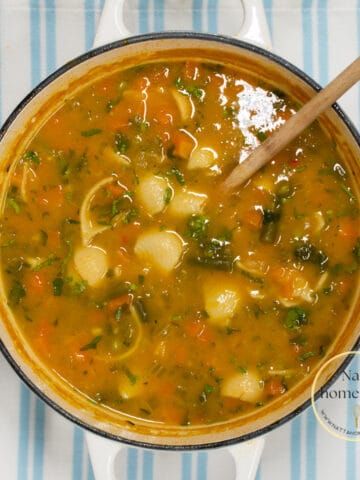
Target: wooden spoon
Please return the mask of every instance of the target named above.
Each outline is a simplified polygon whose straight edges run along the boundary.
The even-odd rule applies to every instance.
[[[309,125],[323,112],[328,108],[352,86],[360,79],[360,56],[324,88],[318,93],[282,126],[273,134],[269,137],[246,158],[243,162],[236,166],[222,184],[223,191],[229,191],[242,184],[268,162]]]

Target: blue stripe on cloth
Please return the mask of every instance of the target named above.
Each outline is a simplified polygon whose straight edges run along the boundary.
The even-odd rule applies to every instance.
[[[135,448],[128,448],[127,451],[127,457],[126,476],[127,480],[136,480],[138,476],[138,450]]]
[[[308,408],[306,415],[306,479],[316,479],[317,471],[316,465],[317,453],[317,421],[313,412],[312,408]]]
[[[91,49],[94,41],[95,35],[95,11],[94,0],[85,0],[85,50],[87,51]]]
[[[163,31],[164,29],[164,0],[154,0],[154,12],[156,12],[154,16],[154,30],[157,31]]]
[[[346,480],[358,480],[357,471],[356,448],[356,442],[348,441],[346,445]],[[347,428],[353,432],[355,426],[354,422],[355,418],[353,414],[354,402],[350,398],[347,402]],[[351,371],[355,372],[359,372],[360,364],[359,359],[359,355],[354,355],[351,365],[346,368],[349,373],[351,367]],[[354,388],[354,381],[348,380],[349,391],[352,391]]]
[[[153,480],[154,476],[153,468],[154,468],[154,453],[148,450],[144,450],[143,453],[143,471],[142,480]]]
[[[95,480],[94,474],[93,471],[92,464],[89,457],[88,456],[87,463],[87,475],[86,480]]]
[[[312,26],[312,14],[311,10],[312,4],[312,0],[302,0],[302,20],[303,42],[303,68],[306,73],[311,76],[313,75],[313,58],[312,47],[313,43]]]
[[[40,8],[38,0],[30,0],[30,39],[31,61],[31,82],[32,86],[36,85],[40,82],[41,78],[41,64],[40,49],[41,45],[40,38]]]
[[[273,1],[271,0],[263,0],[263,3],[266,17],[269,28],[271,38],[273,38]]]
[[[193,30],[198,31],[202,31],[202,23],[203,25],[202,18],[202,0],[193,0],[192,7],[192,18]]]
[[[81,480],[83,473],[83,463],[84,441],[84,437],[83,430],[75,425],[73,431],[73,451],[72,456],[73,454],[72,461],[72,480]]]
[[[291,480],[300,480],[301,476],[301,417],[297,416],[291,423],[291,430],[290,459],[291,463],[290,467],[291,473],[290,471],[290,476]]]
[[[184,452],[186,453],[182,453],[181,460],[181,480],[191,480],[192,474],[191,476],[192,464],[192,454],[189,452]]]
[[[206,452],[198,452],[197,457],[197,472],[196,479],[199,480],[206,480],[207,478],[207,471],[208,453]]]
[[[33,466],[33,479],[39,480],[43,480],[44,454],[45,426],[45,405],[43,401],[37,398],[36,397],[35,410],[35,420],[34,443]]]
[[[208,32],[211,33],[217,33],[218,31],[218,0],[208,0],[208,20],[207,18],[208,24]]]
[[[18,448],[17,457],[18,461],[17,466],[17,480],[27,480],[28,476],[28,467],[29,445],[29,430],[30,408],[30,391],[25,385],[21,383],[20,385],[20,415],[19,420],[18,443]]]
[[[328,23],[327,10],[328,12],[327,0],[319,0],[318,9],[318,54],[319,76],[319,82],[322,86],[328,83],[329,70],[328,65]]]
[[[49,74],[55,70],[57,65],[56,56],[56,9],[54,0],[46,0],[46,64],[47,74]]]
[[[144,33],[149,32],[149,18],[148,1],[146,0],[139,0],[139,16],[138,20],[139,26],[139,31],[140,33]]]

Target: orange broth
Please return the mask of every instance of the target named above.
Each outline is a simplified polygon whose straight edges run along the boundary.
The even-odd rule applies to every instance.
[[[170,424],[189,425],[216,423],[258,409],[282,395],[307,376],[322,359],[345,321],[350,308],[360,260],[359,207],[351,180],[334,143],[315,122],[311,127],[232,196],[223,197],[219,185],[232,168],[300,107],[279,89],[224,65],[191,61],[166,61],[124,70],[96,82],[65,102],[37,133],[15,163],[1,220],[2,272],[10,306],[27,341],[42,362],[94,402],[138,418]]]

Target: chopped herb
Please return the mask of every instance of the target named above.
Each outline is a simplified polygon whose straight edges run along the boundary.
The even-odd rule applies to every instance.
[[[22,299],[26,296],[26,291],[24,287],[20,282],[15,280],[13,283],[9,293],[9,300],[10,304],[17,305],[19,304]]]
[[[233,119],[235,117],[235,113],[236,113],[234,108],[230,106],[226,106],[228,107],[225,107],[223,117],[225,119]]]
[[[298,357],[300,361],[303,361],[308,359],[309,358],[313,357],[317,355],[317,353],[312,351],[308,351],[310,352],[307,352]]]
[[[172,198],[173,192],[171,188],[172,187],[167,187],[165,190],[164,198],[164,202],[167,206],[169,204]]]
[[[123,223],[127,224],[132,223],[130,222],[139,215],[138,210],[135,208],[131,208],[126,214],[123,219]]]
[[[135,385],[139,377],[134,374],[127,368],[125,368],[125,373],[131,384],[131,385]]]
[[[120,321],[120,320],[122,316],[123,310],[123,306],[119,306],[116,310],[115,313],[115,317],[116,321]]]
[[[13,198],[8,198],[7,200],[7,204],[14,210],[16,214],[19,214],[21,210],[19,203]]]
[[[199,397],[199,400],[201,403],[205,403],[208,399],[209,394],[214,390],[214,387],[212,385],[206,384],[205,385]]]
[[[135,126],[140,130],[140,132],[144,133],[147,129],[149,127],[149,123],[143,120],[143,119],[140,115],[136,115],[132,120],[131,123]]]
[[[120,132],[119,132],[115,134],[114,144],[115,150],[118,154],[124,154],[128,149],[130,145],[130,142],[126,135]]]
[[[62,294],[63,287],[64,283],[63,279],[59,277],[58,277],[54,279],[52,283],[53,287],[53,295],[56,296],[61,296]]]
[[[9,240],[5,242],[0,245],[0,248],[5,248],[10,246],[14,244],[15,243],[15,239],[9,239]]]
[[[245,270],[240,268],[239,270],[242,275],[243,275],[255,283],[262,284],[264,283],[264,280],[262,278],[255,275]]]
[[[312,244],[310,242],[304,241],[297,245],[294,250],[294,254],[295,258],[303,262],[307,263],[311,263],[319,266],[321,274],[327,269],[328,265],[328,257],[323,251],[318,249]]]
[[[237,370],[243,374],[247,374],[248,371],[246,367],[241,366],[237,366]]]
[[[121,98],[121,97],[111,100],[109,100],[106,104],[106,105],[105,109],[107,113],[111,112],[112,109],[120,102]]]
[[[35,272],[36,272],[44,268],[45,267],[50,266],[60,259],[54,255],[56,254],[50,254],[47,259],[41,262],[34,266],[32,270]]]
[[[138,276],[138,282],[140,285],[144,285],[145,281],[145,276],[141,274],[139,275]]]
[[[308,316],[306,311],[300,307],[290,307],[287,311],[287,312],[284,324],[285,327],[290,330],[299,328],[304,325],[308,323]]]
[[[138,315],[141,322],[146,323],[148,322],[148,313],[145,306],[144,302],[141,298],[137,298],[133,301],[133,305]]]
[[[342,183],[341,186],[342,190],[345,192],[349,199],[349,201],[351,204],[355,203],[356,198],[352,191],[350,187],[344,183]]]
[[[99,336],[94,337],[89,343],[80,348],[80,351],[84,351],[92,349],[96,349],[96,348],[98,344],[102,338],[103,337],[99,335]]]
[[[266,140],[267,138],[267,136],[265,132],[258,130],[255,133],[257,138],[262,142]]]
[[[87,284],[86,281],[77,281],[79,282],[75,282],[72,286],[72,290],[74,294],[79,294],[83,293],[86,289]]]
[[[175,178],[180,185],[184,185],[185,183],[184,177],[181,171],[178,168],[174,167],[173,166],[169,173],[166,175],[174,175],[175,177]]]
[[[81,136],[85,137],[89,137],[102,133],[102,130],[97,128],[88,130],[84,131],[81,131]]]
[[[192,214],[188,219],[187,225],[188,229],[186,235],[191,238],[198,239],[205,237],[207,233],[209,221],[209,217],[202,215]]]
[[[37,165],[40,164],[40,159],[38,153],[34,151],[28,151],[24,154],[23,158],[32,162]]]

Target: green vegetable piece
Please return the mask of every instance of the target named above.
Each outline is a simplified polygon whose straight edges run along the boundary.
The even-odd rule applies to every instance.
[[[306,311],[300,307],[295,306],[297,307],[290,307],[287,311],[287,312],[284,324],[285,327],[290,330],[299,328],[304,325],[308,324],[308,316]]]
[[[172,198],[173,191],[172,190],[170,187],[167,187],[165,191],[164,198],[164,202],[167,206],[169,204]]]
[[[50,266],[60,259],[54,255],[56,254],[50,254],[47,259],[34,266],[32,270],[35,272],[36,272],[44,268],[45,267]]]
[[[135,385],[138,379],[138,376],[137,376],[131,372],[128,368],[125,368],[125,373],[131,384],[131,385]]]
[[[24,155],[23,157],[24,159],[32,162],[37,165],[40,164],[40,159],[38,153],[34,151],[27,151]]]
[[[209,218],[204,215],[200,215],[194,214],[189,217],[187,224],[188,229],[187,234],[190,238],[198,239],[202,238],[206,236],[208,230]]]
[[[120,132],[117,132],[115,136],[114,143],[114,147],[115,151],[119,154],[123,154],[129,149],[130,143],[130,142],[126,135]]]
[[[15,280],[13,283],[9,293],[9,303],[13,305],[18,305],[22,299],[26,296],[26,291],[24,287],[19,281]]]
[[[317,353],[313,351],[308,351],[310,352],[307,352],[298,357],[300,361],[304,361],[308,359],[309,358],[313,357],[317,355]]]
[[[98,344],[102,338],[103,337],[99,335],[99,336],[94,337],[89,343],[85,345],[80,348],[80,351],[86,351],[92,349],[96,349],[96,348]]]
[[[277,224],[281,217],[281,214],[279,210],[271,210],[265,209],[263,213],[263,217],[262,226],[260,234],[260,240],[265,243],[269,243],[273,244],[275,241],[277,236],[278,226]]]
[[[85,137],[89,137],[102,133],[102,130],[97,128],[88,130],[84,131],[81,131],[81,136]]]
[[[328,258],[326,254],[321,250],[317,249],[314,245],[309,242],[303,242],[295,248],[294,253],[295,258],[303,262],[307,263],[311,263],[319,266],[321,274],[327,269],[328,265]]]
[[[290,182],[290,181],[284,179],[279,182],[276,186],[276,195],[281,199],[285,199],[290,198],[293,194],[293,188]]]
[[[63,287],[64,283],[63,279],[59,277],[58,277],[54,279],[52,283],[53,287],[53,295],[56,296],[61,296],[62,294]]]
[[[19,214],[21,210],[19,203],[13,198],[8,198],[7,200],[7,204],[13,209],[16,214]]]
[[[265,132],[257,130],[255,133],[257,138],[262,142],[266,140],[267,138],[267,136]]]

